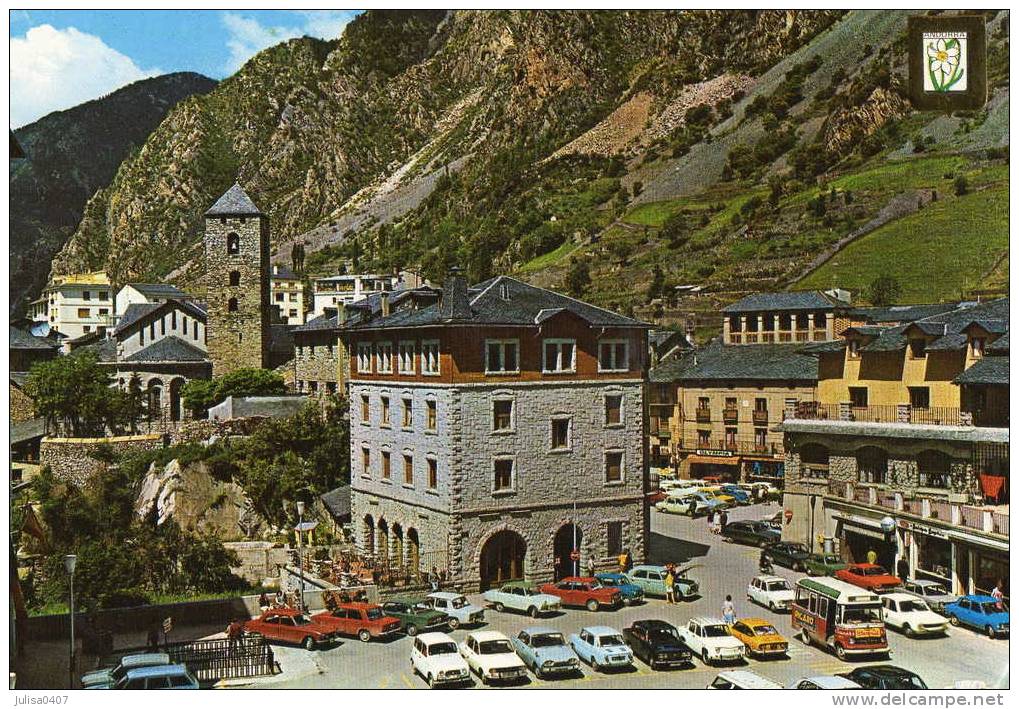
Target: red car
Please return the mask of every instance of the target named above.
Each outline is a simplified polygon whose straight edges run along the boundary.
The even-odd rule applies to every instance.
[[[851,565],[835,572],[835,577],[849,583],[878,593],[890,590],[902,584],[901,579],[888,573],[883,567],[875,564],[860,563]]]
[[[300,645],[311,651],[320,645],[328,643],[336,639],[339,635],[335,630],[319,621],[309,618],[298,610],[287,608],[272,608],[265,611],[257,618],[245,622],[243,628],[246,633],[259,633],[269,641]]]
[[[647,494],[647,499],[651,505],[657,504],[659,502],[663,501],[668,498],[668,493],[660,489],[656,490]]]
[[[339,603],[334,610],[322,612],[312,616],[312,620],[330,628],[343,635],[356,636],[363,642],[367,642],[374,638],[387,638],[399,632],[401,627],[399,619],[386,615],[380,605],[360,602]]]
[[[592,611],[596,611],[603,606],[615,608],[621,605],[622,601],[621,594],[615,589],[604,586],[594,577],[567,577],[557,582],[543,584],[540,588],[541,592],[560,597],[563,606],[583,606]]]

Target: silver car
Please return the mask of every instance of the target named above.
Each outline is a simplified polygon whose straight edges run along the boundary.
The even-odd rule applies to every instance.
[[[957,601],[959,597],[948,592],[943,585],[934,580],[906,580],[903,584],[903,590],[907,593],[925,600],[930,608],[938,613],[944,614],[944,605]]]

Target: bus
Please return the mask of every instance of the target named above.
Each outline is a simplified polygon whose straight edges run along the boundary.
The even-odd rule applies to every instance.
[[[843,661],[850,655],[883,654],[887,657],[890,653],[883,618],[881,598],[877,595],[837,579],[827,578],[804,578],[797,583],[796,594],[791,611],[792,628],[800,631],[801,639],[808,644],[815,643],[832,651]]]

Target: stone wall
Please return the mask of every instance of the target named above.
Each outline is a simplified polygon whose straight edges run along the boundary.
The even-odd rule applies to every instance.
[[[9,385],[10,403],[10,415],[12,423],[16,423],[29,420],[35,418],[35,403],[21,388],[12,383]]]
[[[323,394],[336,392],[338,379],[338,364],[339,348],[336,335],[328,330],[314,333],[299,333],[295,338],[296,348],[294,377],[298,391]],[[316,382],[314,388],[309,382]]]
[[[242,541],[238,542],[225,542],[224,547],[235,552],[240,560],[240,565],[230,570],[253,584],[259,584],[271,578],[279,578],[279,567],[290,562],[290,554],[287,548],[265,541]]]
[[[99,438],[44,438],[41,443],[40,452],[40,465],[49,466],[56,477],[80,486],[88,482],[89,478],[105,470],[107,464],[90,456],[98,449],[109,446],[117,455],[135,451],[155,450],[164,447],[163,436],[158,434],[141,434],[143,435]]]

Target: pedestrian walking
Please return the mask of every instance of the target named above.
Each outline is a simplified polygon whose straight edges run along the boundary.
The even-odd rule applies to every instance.
[[[668,568],[664,583],[665,583],[666,602],[670,604],[675,604],[675,591],[674,584],[675,580],[672,569]]]
[[[877,564],[878,556],[875,550],[872,547],[867,553],[866,557],[867,559],[867,563],[872,564]]]
[[[264,590],[259,597],[259,606],[262,611],[266,610],[271,604],[268,594]]]
[[[727,595],[722,607],[722,611],[723,621],[728,625],[734,624],[736,619],[734,606],[731,595]]]
[[[625,552],[624,572],[628,572],[632,567],[632,557],[631,553],[628,548]]]
[[[709,530],[709,532],[713,532],[714,520],[715,511],[713,509],[709,509],[706,518],[707,525]]]
[[[429,581],[431,588],[433,592],[439,590],[439,574],[437,568],[433,566],[429,575]]]
[[[243,623],[239,618],[235,618],[228,626],[226,631],[227,637],[229,640],[229,647],[231,652],[235,651],[239,646],[244,633],[244,628]]]
[[[719,518],[718,522],[719,530],[720,532],[726,526],[728,519],[727,513],[724,509],[719,514]]]
[[[586,565],[587,571],[587,575],[592,578],[595,574],[595,562],[593,557],[589,557]]]
[[[626,555],[625,551],[618,555],[618,559],[617,560],[620,573],[625,573],[626,569]]]
[[[994,600],[996,605],[999,609],[1003,609],[1003,601],[1004,597],[1003,588],[1003,582],[1000,578],[993,590],[992,589],[991,595]]]

